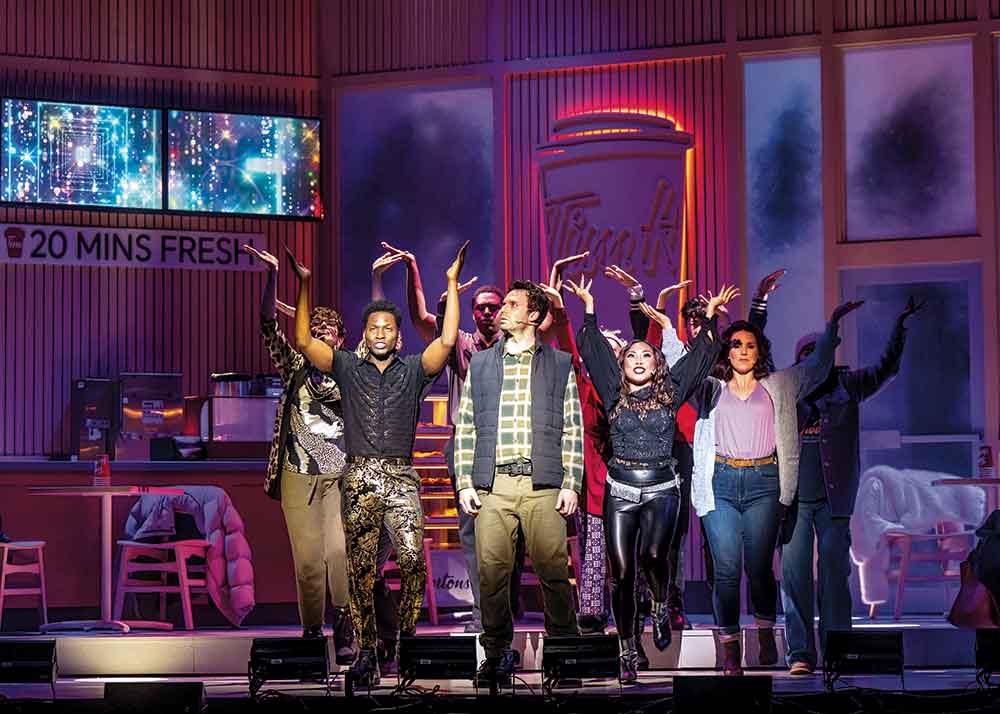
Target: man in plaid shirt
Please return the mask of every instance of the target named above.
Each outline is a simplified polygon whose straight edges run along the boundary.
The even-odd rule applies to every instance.
[[[522,529],[536,574],[543,584],[546,630],[549,635],[578,634],[567,560],[565,519],[575,514],[583,473],[583,429],[580,403],[570,355],[540,343],[536,330],[548,312],[549,302],[544,292],[532,282],[516,281],[504,299],[498,320],[505,339],[473,356],[463,388],[455,432],[455,471],[461,509],[476,517],[476,549],[479,566],[483,631],[481,639],[487,657],[476,676],[480,685],[508,681],[517,659],[511,648],[513,623],[508,594],[518,528]]]

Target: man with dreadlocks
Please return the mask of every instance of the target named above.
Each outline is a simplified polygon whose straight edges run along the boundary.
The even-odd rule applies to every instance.
[[[584,302],[585,316],[577,340],[583,360],[605,408],[610,428],[612,457],[608,463],[604,504],[604,526],[612,577],[612,606],[621,644],[621,682],[629,683],[637,680],[638,655],[633,628],[635,617],[635,580],[640,565],[653,592],[653,642],[660,651],[666,649],[672,638],[666,601],[669,583],[667,561],[676,528],[680,504],[679,481],[672,453],[676,411],[707,376],[718,353],[716,312],[739,294],[735,288],[725,287],[706,305],[706,323],[688,352],[670,370],[661,351],[643,340],[632,340],[617,358],[598,328],[589,282],[582,278],[579,284],[567,280],[568,287]],[[666,320],[664,316],[644,302],[641,308],[651,319]]]

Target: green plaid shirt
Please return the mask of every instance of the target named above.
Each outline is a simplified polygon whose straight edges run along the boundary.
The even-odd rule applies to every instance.
[[[537,346],[518,354],[505,353],[503,359],[503,379],[500,401],[495,463],[500,464],[512,462],[521,457],[530,458],[532,430],[531,417],[531,362]],[[570,372],[564,396],[564,426],[562,444],[562,457],[564,472],[562,488],[580,492],[583,473],[583,432],[582,415],[576,381]],[[473,466],[476,442],[476,436],[470,372],[464,381],[455,429],[455,447],[454,456],[457,490],[473,487]]]

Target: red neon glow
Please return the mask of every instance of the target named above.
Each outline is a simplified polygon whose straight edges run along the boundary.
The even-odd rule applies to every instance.
[[[671,121],[678,131],[683,131],[681,124],[675,117],[661,110],[652,108],[628,107],[621,107],[617,108],[596,108],[574,113],[568,114],[558,117],[558,120],[569,118],[584,117],[589,115],[605,113],[639,115],[654,117]]]
[[[640,133],[640,130],[635,128],[622,128],[612,129],[589,130],[558,135],[560,139],[575,138],[587,136],[617,134],[631,134]]]

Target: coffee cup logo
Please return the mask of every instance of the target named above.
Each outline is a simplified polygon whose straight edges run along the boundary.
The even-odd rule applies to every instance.
[[[23,228],[12,226],[5,229],[4,236],[6,241],[8,258],[20,258],[22,254],[23,245],[25,237],[25,232]]]

